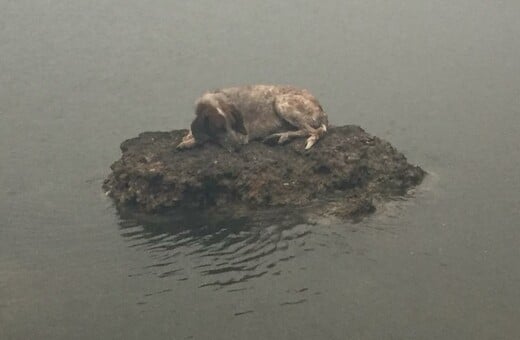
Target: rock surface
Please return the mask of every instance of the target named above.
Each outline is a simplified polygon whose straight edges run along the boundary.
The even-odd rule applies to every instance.
[[[374,211],[374,201],[405,194],[410,188],[420,183],[426,173],[420,168],[409,164],[404,156],[393,148],[389,143],[367,133],[358,126],[333,127],[311,150],[304,150],[305,139],[297,139],[285,145],[267,145],[261,142],[251,142],[236,152],[230,152],[216,145],[208,144],[189,150],[179,151],[174,148],[186,134],[186,130],[167,132],[146,132],[121,144],[122,157],[111,166],[112,172],[103,184],[103,188],[119,207],[132,207],[142,212],[151,213],[175,210],[223,210],[227,212],[253,208],[265,208],[280,206],[299,208],[308,207],[318,214],[329,214],[349,218],[356,218]]]

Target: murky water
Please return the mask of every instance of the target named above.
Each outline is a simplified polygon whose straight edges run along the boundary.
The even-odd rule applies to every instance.
[[[0,339],[461,339],[514,339],[520,337],[520,114],[520,4],[516,1],[459,0],[451,1],[265,1],[255,4],[242,1],[14,1],[2,0],[0,6]],[[323,219],[310,224],[275,211],[265,217],[215,221],[194,217],[192,223],[119,217],[99,188],[111,162],[119,157],[118,143],[145,130],[163,130],[186,127],[192,118],[192,101],[204,90],[229,84],[266,83],[292,83],[312,90],[320,99],[335,124],[354,123],[389,141],[432,174],[411,197],[385,205],[373,216],[356,225]]]

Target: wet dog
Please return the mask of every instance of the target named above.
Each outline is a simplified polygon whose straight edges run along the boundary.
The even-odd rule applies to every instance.
[[[196,101],[195,118],[188,133],[176,148],[181,149],[191,148],[209,141],[214,141],[229,150],[234,149],[242,144],[247,144],[249,140],[257,140],[262,139],[266,142],[276,142],[281,144],[297,137],[307,137],[305,149],[309,149],[326,133],[328,125],[328,118],[317,99],[308,91],[290,86],[260,85],[227,88],[205,93]]]

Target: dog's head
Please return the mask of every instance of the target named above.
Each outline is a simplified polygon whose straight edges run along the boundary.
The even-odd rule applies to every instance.
[[[219,135],[228,132],[228,127],[237,132],[247,136],[247,131],[244,124],[243,116],[234,105],[221,95],[212,93],[204,95],[197,101],[195,111],[196,117],[191,126],[192,133],[197,140],[204,141],[215,138]]]
[[[226,124],[225,119],[218,111],[214,106],[209,103],[203,102],[199,102],[196,107],[195,114],[196,112],[196,117],[191,125],[191,131],[196,140],[200,142],[204,142],[210,139],[214,138],[219,134],[226,132]]]

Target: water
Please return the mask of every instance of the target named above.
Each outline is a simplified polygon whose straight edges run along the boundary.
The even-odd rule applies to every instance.
[[[458,0],[454,1],[316,1],[251,3],[236,1],[48,1],[2,0],[0,6],[0,339],[269,339],[512,339],[520,337],[520,171],[520,79],[519,2],[513,1]],[[406,200],[392,202],[358,225],[323,219],[309,224],[276,212],[260,218],[213,221],[194,220],[190,228],[183,222],[120,217],[99,188],[111,162],[119,157],[118,143],[145,130],[163,130],[186,127],[192,118],[192,102],[204,89],[244,83],[289,83],[309,88],[319,97],[334,124],[354,123],[387,140],[431,173],[423,185]]]

